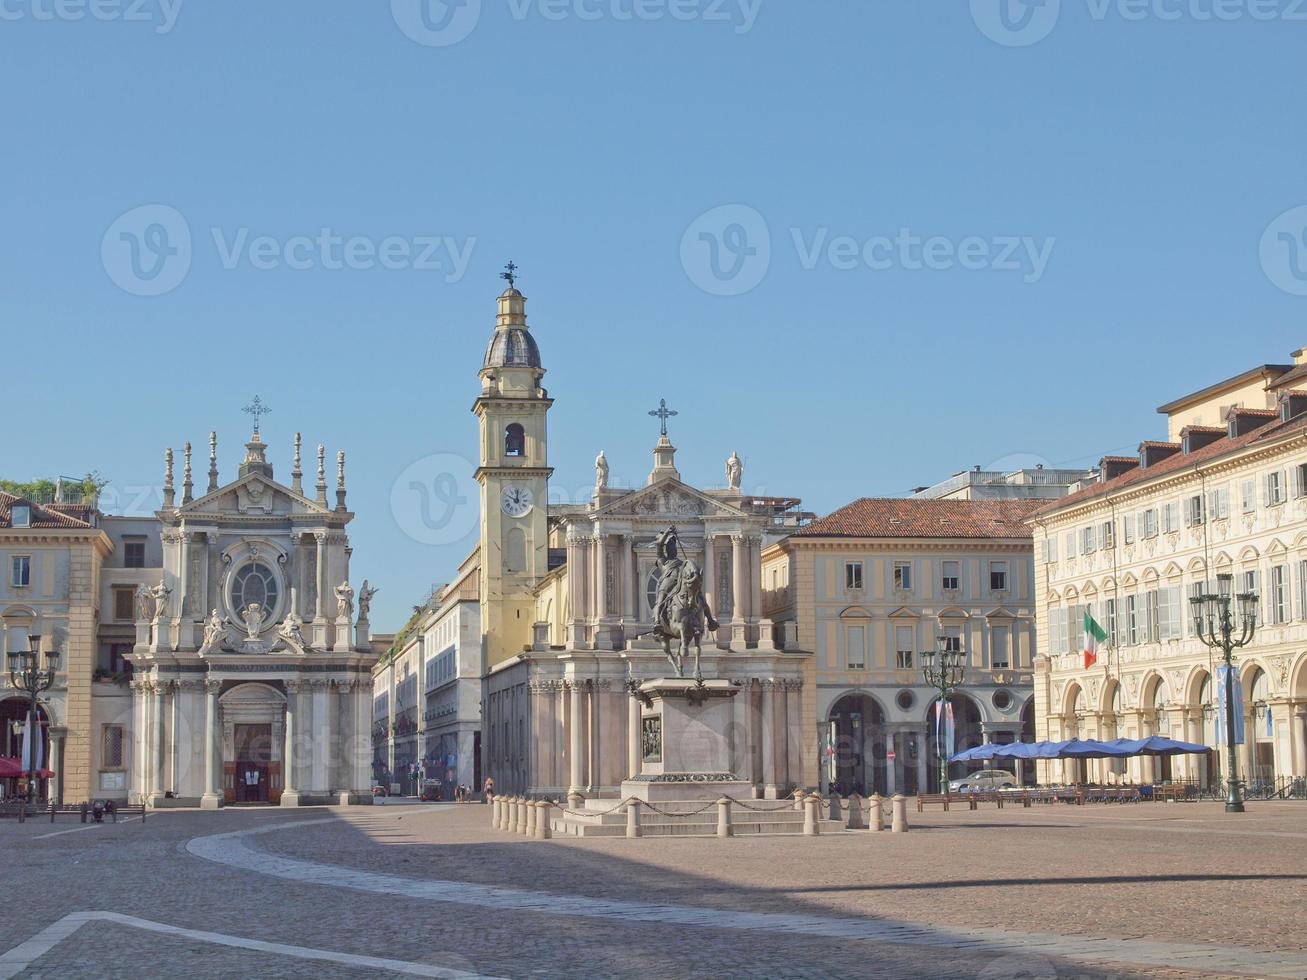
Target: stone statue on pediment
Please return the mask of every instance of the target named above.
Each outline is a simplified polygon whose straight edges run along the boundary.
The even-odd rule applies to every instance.
[[[277,632],[280,639],[293,648],[297,648],[302,651],[308,648],[309,644],[302,631],[302,619],[292,610],[279,627]]]
[[[606,459],[605,453],[601,450],[595,461],[596,475],[596,479],[595,488],[600,490],[608,488],[609,476],[609,465]]]
[[[137,622],[149,622],[153,617],[154,603],[150,587],[143,584],[137,587],[135,594],[137,618]]]
[[[157,621],[167,618],[170,598],[172,591],[166,584],[165,580],[161,578],[158,584],[149,592],[154,605],[153,614],[153,619]]]
[[[359,620],[365,622],[369,620],[370,606],[373,597],[379,590],[376,588],[370,588],[368,580],[365,579],[359,592],[358,599]]]
[[[216,608],[214,608],[204,627],[203,640],[199,650],[200,653],[207,653],[221,646],[221,641],[225,634],[227,621],[220,617]]]
[[[731,455],[726,462],[725,466],[728,488],[732,491],[740,491],[743,470],[743,466],[741,461],[737,454],[733,451]]]
[[[347,580],[334,589],[338,601],[337,610],[338,618],[349,620],[353,616],[354,606],[354,591]]]
[[[241,615],[245,625],[248,640],[257,640],[266,618],[266,614],[262,606],[257,603],[249,603]]]

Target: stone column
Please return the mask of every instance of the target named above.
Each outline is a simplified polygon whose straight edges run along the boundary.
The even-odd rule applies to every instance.
[[[217,809],[221,805],[222,797],[220,782],[221,767],[217,758],[218,748],[218,726],[219,720],[218,697],[220,682],[213,680],[205,680],[205,776],[204,791],[200,803],[202,809]]]
[[[180,723],[180,684],[176,681],[171,681],[168,686],[169,696],[168,727],[171,745],[168,787],[173,793],[175,798],[181,796],[179,759],[181,742]]]
[[[590,794],[596,796],[603,782],[602,775],[603,752],[602,741],[602,724],[601,697],[598,680],[591,680],[588,685],[588,729],[589,759],[587,770],[587,781]]]
[[[52,767],[55,773],[54,785],[51,789],[53,802],[60,806],[64,805],[65,782],[64,775],[64,768],[66,729],[53,727],[48,730],[51,739]]]
[[[893,796],[897,791],[898,782],[897,775],[898,764],[894,732],[887,732],[884,736],[886,767],[886,778],[887,794]],[[896,758],[889,758],[892,752]]]
[[[584,769],[583,762],[585,750],[583,738],[583,717],[584,711],[582,693],[579,681],[574,679],[567,682],[569,686],[570,702],[569,734],[570,738],[569,751],[569,761],[570,767],[568,796],[570,805],[577,806],[584,797]]]
[[[633,779],[641,775],[643,750],[642,743],[642,719],[641,702],[633,695],[628,698],[628,730],[627,734],[628,752],[628,777]]]
[[[915,734],[917,748],[918,788],[918,793],[924,793],[929,791],[929,767],[925,749],[926,743],[925,731]]]
[[[751,623],[757,622],[761,615],[762,606],[761,593],[761,563],[762,537],[756,536],[749,539],[749,544],[746,573],[746,577],[749,583],[749,589],[750,603],[748,613],[748,618]]]
[[[325,531],[316,531],[314,535],[316,546],[316,561],[315,566],[316,598],[315,621],[326,621],[326,594],[328,590],[326,575],[326,541],[327,535]]]
[[[372,733],[372,691],[369,674],[365,673],[358,677],[355,689],[356,734],[353,754],[354,764],[354,780],[352,788],[358,797],[354,802],[367,804],[371,803],[372,769],[373,750],[371,741]]]
[[[743,623],[746,619],[746,599],[747,587],[745,551],[746,536],[737,533],[732,536],[732,601],[733,605],[732,618],[732,623]]]
[[[705,532],[704,543],[703,570],[703,590],[705,599],[714,613],[719,613],[715,587],[714,550],[714,536],[709,532]]]
[[[145,730],[145,701],[144,696],[145,682],[135,680],[129,683],[132,696],[132,737],[130,765],[131,769],[131,784],[129,790],[129,799],[136,804],[146,800],[147,749],[148,743]]]
[[[285,682],[286,698],[284,724],[284,741],[282,767],[283,790],[280,805],[286,807],[299,805],[298,783],[296,769],[298,758],[296,740],[298,736],[298,726],[297,722],[300,685],[298,681],[290,680]]]
[[[152,689],[152,703],[151,748],[153,756],[151,771],[151,802],[156,803],[164,795],[164,758],[166,750],[163,710],[163,682],[156,682]]]
[[[775,693],[777,682],[769,679],[761,682],[762,694],[761,733],[763,794],[765,799],[777,799],[778,791],[775,763]]]
[[[606,533],[602,526],[596,524],[595,551],[595,560],[594,558],[596,585],[595,600],[596,618],[601,621],[606,620],[609,615],[607,587],[607,568]]]
[[[628,624],[636,624],[639,620],[639,601],[640,585],[638,573],[638,559],[635,549],[635,535],[626,533],[622,536],[623,548],[623,570],[622,578],[626,586],[625,593],[625,617]]]

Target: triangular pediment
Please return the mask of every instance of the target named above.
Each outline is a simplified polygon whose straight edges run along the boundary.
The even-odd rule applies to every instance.
[[[698,517],[743,518],[748,516],[744,511],[673,479],[668,479],[634,491],[606,504],[595,513],[594,517],[624,517],[669,519]]]
[[[329,507],[306,497],[260,473],[250,473],[238,480],[181,506],[178,510],[179,516],[214,518],[226,515],[235,516],[288,516],[307,513],[327,514]]]

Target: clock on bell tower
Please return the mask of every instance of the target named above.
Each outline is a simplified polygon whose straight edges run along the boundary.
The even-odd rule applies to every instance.
[[[511,263],[505,277],[510,285],[499,297],[495,331],[486,350],[480,375],[482,390],[472,409],[480,425],[480,463],[475,475],[480,487],[480,605],[486,669],[518,654],[530,644],[535,605],[532,589],[548,571],[547,511],[549,468],[547,456],[547,413],[553,403],[540,383],[544,373],[537,345],[528,328],[525,313],[525,297],[515,288],[515,268]]]

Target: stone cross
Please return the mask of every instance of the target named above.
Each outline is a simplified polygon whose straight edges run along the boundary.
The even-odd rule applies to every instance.
[[[500,278],[507,281],[510,289],[515,288],[516,274],[519,268],[510,260],[505,267],[506,271],[500,274]]]

